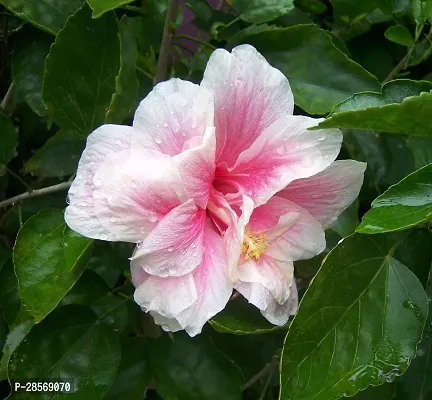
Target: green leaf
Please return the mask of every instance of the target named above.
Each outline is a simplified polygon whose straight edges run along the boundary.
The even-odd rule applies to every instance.
[[[19,17],[39,28],[42,29],[51,34],[56,34],[64,25],[68,17],[83,5],[84,0],[40,0],[36,1],[22,0],[0,0],[1,5],[2,4]]]
[[[196,17],[204,21],[208,21],[211,19],[212,15],[212,9],[209,4],[207,0],[186,0],[185,3],[188,8],[194,13]]]
[[[93,18],[97,18],[104,14],[106,12],[130,3],[134,1],[135,0],[88,0],[88,2],[93,11],[92,16]]]
[[[11,356],[20,343],[21,343],[32,328],[35,325],[34,318],[30,316],[26,310],[22,307],[15,321],[11,326],[4,345],[3,349],[3,353],[2,357],[0,361],[0,381],[9,377],[8,369]]]
[[[8,332],[8,326],[6,322],[3,318],[0,311],[0,348],[3,349],[4,345],[5,344]],[[0,380],[2,379],[0,375]]]
[[[7,165],[14,155],[18,142],[18,135],[14,127],[8,118],[0,112],[0,176],[1,174],[1,165]]]
[[[3,267],[0,273],[0,304],[2,311],[3,317],[9,327],[13,323],[16,318],[21,306],[21,301],[18,292],[18,283],[17,278],[15,274],[12,260],[10,259]]]
[[[23,226],[19,232],[16,241],[13,255],[16,274],[18,278],[20,296],[24,306],[35,318],[36,322],[41,321],[49,312],[53,310],[82,274],[91,252],[92,241],[72,231],[65,225],[62,211],[53,209],[47,209],[30,218]]]
[[[410,10],[411,2],[411,0],[374,0],[374,2],[384,13],[389,14],[393,14],[404,13]]]
[[[97,319],[93,312],[82,306],[71,305],[57,308],[43,321],[31,330],[25,341],[21,342],[13,354],[9,367],[11,380],[48,380],[73,379],[76,398],[93,400],[102,399],[114,379],[121,357],[117,333],[113,331],[103,324],[99,324]],[[40,399],[44,398],[44,394],[40,393],[31,398]]]
[[[408,53],[407,66],[411,67],[419,64],[427,60],[431,56],[432,52],[432,45],[430,41],[426,41],[417,43],[409,49]]]
[[[416,348],[422,333],[428,309],[427,298],[421,284],[412,272],[392,256],[398,238],[393,235],[368,236],[355,234],[345,239],[330,252],[302,299],[299,310],[292,323],[284,345],[281,364],[281,400],[313,398],[317,400],[331,400],[346,396],[351,396],[370,385],[377,385],[391,381],[397,376],[403,373],[416,353]]]
[[[362,15],[369,14],[376,9],[376,5],[374,0],[366,0],[362,1],[352,0],[333,0],[332,3],[333,9],[335,16],[341,19],[350,21],[349,20],[353,19],[358,16]]]
[[[395,384],[393,382],[384,384],[374,387],[371,386],[364,390],[358,393],[354,396],[349,399],[354,400],[393,400],[396,392]]]
[[[156,386],[159,393],[165,399],[190,400],[221,400],[238,400],[242,398],[240,390],[242,379],[240,372],[225,356],[210,345],[205,339],[200,337],[190,338],[182,334],[176,334],[172,341],[167,337],[158,340],[152,347],[152,362],[154,370]]]
[[[281,70],[288,77],[293,93],[296,104],[310,114],[323,114],[331,110],[334,105],[344,100],[356,92],[367,90],[377,90],[379,86],[378,81],[359,65],[350,59],[333,45],[331,37],[322,30],[313,25],[300,25],[281,29],[274,29],[247,37],[246,42],[256,47],[273,66]]]
[[[372,202],[372,209],[364,215],[361,223],[357,229],[357,232],[370,234],[377,233],[382,233],[406,229],[419,224],[432,221],[432,163],[409,175],[398,183],[392,186],[380,196]]]
[[[397,26],[392,26],[387,29],[384,34],[387,39],[398,44],[405,46],[410,46],[414,43],[413,38],[410,32],[405,26],[401,25],[395,25]]]
[[[382,87],[382,92],[367,92],[355,94],[335,107],[329,117],[318,125],[316,129],[334,127],[381,131],[385,132],[400,133],[412,136],[432,137],[432,127],[429,122],[429,117],[432,110],[432,83],[425,81],[396,80],[389,82]],[[412,115],[417,116],[413,120]]]
[[[91,304],[91,308],[96,314],[102,322],[110,326],[114,329],[118,331],[122,331],[126,326],[128,322],[128,312],[126,304],[130,299],[118,296],[111,293],[107,293],[106,295],[98,299]]]
[[[136,65],[138,55],[134,32],[129,27],[128,19],[125,15],[119,22],[120,53],[121,55],[119,75],[116,78],[116,91],[113,95],[106,117],[108,122],[113,123],[121,123],[127,117],[131,116],[135,110],[137,105],[138,86],[138,81],[136,73]]]
[[[431,21],[432,19],[432,1],[430,0],[412,0],[412,14],[417,24],[421,25],[425,24],[427,20]]]
[[[59,32],[47,58],[45,75],[43,83],[43,95],[49,115],[60,128],[71,130],[85,137],[100,125],[106,122],[106,113],[111,101],[112,96],[115,91],[115,78],[118,73],[120,65],[120,53],[117,24],[113,13],[108,13],[97,19],[92,19],[89,6],[85,6],[68,20],[64,28]]]
[[[144,338],[134,338],[125,340],[122,346],[122,357],[117,375],[107,394],[104,398],[106,400],[142,400],[149,384],[153,377],[153,372],[150,364],[149,355],[149,351],[152,344],[150,341]]]
[[[257,24],[270,21],[289,13],[294,7],[293,0],[234,0],[234,7],[240,15],[241,19],[247,22]]]
[[[296,2],[297,7],[307,12],[309,12],[315,14],[320,14],[324,13],[327,9],[327,7],[325,4],[318,0],[301,0]]]
[[[46,110],[42,95],[42,84],[45,64],[45,60],[48,54],[53,41],[52,37],[42,32],[36,32],[26,29],[20,33],[15,44],[12,59],[12,73],[15,84],[24,99],[33,111],[40,116],[46,115]]]
[[[432,162],[432,138],[409,137],[406,143],[407,147],[410,148],[414,156],[416,170]]]
[[[236,299],[230,300],[224,310],[215,316],[210,322],[213,328],[217,331],[223,333],[228,333],[240,335],[261,334],[286,328],[272,325],[264,318],[258,310],[250,304],[242,297]]]
[[[60,130],[53,136],[39,149],[35,153],[24,165],[24,172],[32,174],[43,178],[52,177],[61,177],[67,175],[72,175],[76,170],[80,156],[85,146],[84,140],[72,132],[65,130]]]

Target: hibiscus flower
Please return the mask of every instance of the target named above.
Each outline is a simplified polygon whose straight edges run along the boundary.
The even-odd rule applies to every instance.
[[[224,308],[235,288],[257,307],[270,322],[283,325],[297,309],[297,295],[293,273],[293,261],[314,256],[325,248],[324,229],[357,197],[363,179],[364,165],[353,161],[333,162],[340,151],[342,133],[337,129],[307,130],[321,120],[293,114],[294,100],[287,78],[264,59],[252,46],[242,45],[229,52],[219,49],[210,57],[201,85],[174,79],[158,84],[140,104],[135,114],[133,126],[103,125],[90,134],[79,164],[76,178],[69,192],[69,204],[65,213],[66,222],[74,230],[85,236],[102,240],[134,242],[137,246],[130,260],[136,301],[164,330],[173,331],[184,329],[192,336],[198,334],[206,322]]]

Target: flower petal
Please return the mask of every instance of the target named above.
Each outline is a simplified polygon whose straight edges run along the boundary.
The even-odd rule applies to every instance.
[[[217,49],[211,56],[206,68],[201,86],[207,88],[213,93],[215,101],[215,122],[217,138],[217,162],[226,162],[228,166],[234,165],[239,154],[250,146],[263,131],[281,116],[285,114],[292,114],[294,105],[293,96],[287,78],[278,70],[272,67],[256,49],[249,45],[242,45],[237,47],[230,53],[222,49]]]
[[[293,294],[296,292],[295,282],[293,274],[294,268],[292,263],[273,260],[269,257],[262,257],[259,261],[249,260],[239,265],[238,272],[238,279],[234,285],[235,289],[239,291],[248,301],[256,306],[271,323],[278,325],[282,325],[286,323],[288,319],[297,309],[296,304],[291,301],[297,296]]]
[[[65,215],[66,222],[71,229],[85,236],[92,238],[106,240],[121,240],[116,233],[106,229],[99,221],[95,212],[93,193],[96,189],[93,180],[96,173],[106,161],[107,157],[122,154],[126,157],[130,154],[130,148],[131,138],[134,133],[133,128],[127,126],[109,125],[103,125],[90,134],[87,139],[86,147],[79,162],[76,177],[69,191],[68,196],[70,205],[66,208]]]
[[[133,137],[142,146],[160,151],[171,156],[179,154],[184,148],[188,140],[197,136],[202,138],[207,127],[214,126],[213,119],[214,107],[212,94],[204,88],[190,82],[175,78],[158,84],[140,104],[135,113],[133,125],[141,134]]]
[[[192,198],[198,207],[206,208],[209,199],[214,177],[215,165],[215,132],[214,128],[207,128],[201,145],[184,151],[177,156],[175,158],[184,186],[190,198]]]
[[[336,161],[323,171],[308,178],[300,179],[294,181],[276,195],[287,199],[299,205],[305,209],[316,219],[323,225],[324,229],[328,228],[345,209],[354,202],[358,195],[363,181],[366,164],[352,160]]]
[[[134,295],[135,301],[146,311],[155,312],[166,318],[173,318],[193,304],[197,298],[197,293],[195,288],[194,281],[191,274],[187,274],[179,277],[167,277],[163,278],[146,273],[140,266],[134,265],[131,270],[132,278],[136,288]]]
[[[178,171],[174,161],[171,157],[158,152],[142,148],[133,148],[125,160],[120,160],[112,158],[108,158],[103,166],[95,175],[93,180],[96,187],[93,193],[95,208],[95,213],[102,226],[108,231],[116,233],[117,240],[135,242],[143,241],[146,236],[165,215],[180,204],[189,200],[184,188]]]
[[[290,262],[310,258],[322,252],[325,248],[325,236],[324,231],[320,223],[313,218],[307,211],[294,203],[280,197],[274,196],[265,204],[255,209],[250,219],[248,226],[252,231],[261,231],[265,234],[268,247],[265,251],[265,255],[276,259],[282,261]],[[270,225],[278,219],[277,224],[272,226]]]
[[[132,259],[131,265],[134,269],[138,266],[142,267],[147,273],[163,277],[184,275],[192,271],[201,264],[203,256],[203,239],[205,216],[205,210],[196,207],[192,200],[191,200],[170,211],[153,229],[140,245],[138,245]]]
[[[266,129],[250,148],[241,153],[234,167],[230,168],[219,164],[216,171],[216,180],[223,181],[234,187],[241,193],[248,194],[253,200],[256,206],[263,204],[276,193],[284,188],[291,182],[296,179],[309,177],[321,171],[330,165],[339,153],[343,134],[337,129],[307,130],[310,126],[314,126],[321,120],[302,116],[283,116]]]

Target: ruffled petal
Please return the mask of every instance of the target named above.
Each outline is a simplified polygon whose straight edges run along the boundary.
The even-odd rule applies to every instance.
[[[192,200],[191,200],[170,211],[152,230],[142,243],[138,244],[131,261],[132,268],[141,267],[149,274],[163,277],[184,275],[192,271],[202,263],[204,248],[203,243],[205,215],[205,210],[196,207]]]
[[[295,180],[282,190],[277,195],[293,202],[304,208],[317,220],[323,225],[324,229],[328,228],[347,207],[352,204],[357,197],[362,186],[366,164],[352,160],[336,161],[323,171],[308,178]]]
[[[342,133],[339,129],[308,130],[308,128],[316,125],[320,120],[302,116],[283,116],[266,129],[249,148],[241,153],[234,167],[230,168],[223,164],[218,164],[216,172],[216,180],[231,186],[241,193],[246,194],[252,198],[256,206],[263,204],[276,193],[284,188],[294,180],[309,177],[323,170],[331,164],[337,156],[340,150],[342,138]]]
[[[134,136],[134,146],[136,141],[141,146],[160,151],[171,156],[175,156],[184,150],[187,142],[194,137],[203,137],[206,128],[214,126],[213,118],[214,114],[213,96],[208,90],[190,82],[175,78],[158,84],[140,104],[135,113],[133,125],[141,134]]]
[[[75,179],[68,193],[68,199],[69,205],[66,209],[65,214],[65,220],[69,227],[75,231],[87,237],[104,240],[123,240],[117,234],[117,232],[109,230],[101,224],[96,215],[95,204],[93,193],[97,188],[94,182],[94,177],[96,173],[106,161],[110,157],[116,156],[123,160],[127,159],[130,153],[131,142],[131,138],[134,133],[133,128],[127,126],[109,125],[103,125],[88,136],[86,147],[80,159]]]
[[[281,116],[285,114],[292,114],[294,105],[293,96],[287,78],[278,70],[272,67],[256,49],[249,45],[242,45],[237,47],[230,53],[222,49],[217,49],[211,56],[206,68],[201,86],[209,89],[213,94],[215,101],[215,122],[217,138],[217,162],[226,162],[228,166],[234,165],[239,154],[250,146],[262,132]]]

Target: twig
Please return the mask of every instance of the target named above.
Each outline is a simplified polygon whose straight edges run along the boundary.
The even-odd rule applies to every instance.
[[[171,44],[174,32],[172,26],[175,22],[177,17],[178,7],[178,0],[169,0],[168,5],[164,28],[162,41],[157,64],[155,77],[154,80],[154,85],[162,81],[166,78],[169,59],[170,53]]]
[[[278,363],[278,361],[274,360],[273,361],[265,365],[263,369],[261,370],[255,375],[247,382],[241,387],[241,391],[244,391],[250,387],[273,370],[273,369],[277,367]]]
[[[0,105],[0,110],[2,111],[6,111],[7,106],[9,102],[11,99],[15,84],[12,82],[9,87]]]
[[[179,35],[175,35],[175,38],[178,39],[185,39],[193,41],[206,46],[214,50],[217,48],[206,41],[199,38],[188,35],[180,34]]]
[[[27,200],[27,199],[44,195],[68,189],[71,186],[72,182],[64,182],[59,184],[58,184],[40,189],[34,190],[31,192],[26,192],[11,198],[5,200],[0,202],[0,209],[21,201]]]

